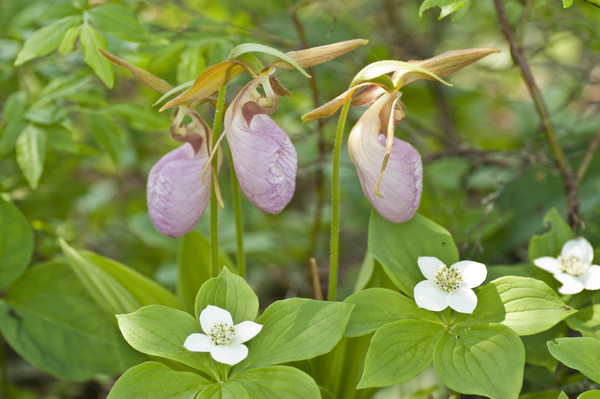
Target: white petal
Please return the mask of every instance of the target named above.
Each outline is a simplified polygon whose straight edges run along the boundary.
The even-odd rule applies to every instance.
[[[600,266],[596,265],[592,265],[584,274],[580,276],[581,279],[584,285],[584,288],[588,290],[596,290],[600,289]]]
[[[440,289],[430,280],[424,280],[417,284],[414,289],[414,295],[416,303],[419,307],[433,311],[440,311],[448,307],[447,299],[448,293]]]
[[[223,309],[216,306],[209,305],[202,311],[199,318],[202,329],[205,333],[209,333],[213,326],[218,323],[224,323],[230,326],[233,326],[233,322],[231,314],[226,310]]]
[[[477,304],[477,297],[472,289],[464,286],[462,286],[450,293],[448,293],[447,298],[449,306],[453,309],[459,312],[464,313],[472,313],[475,308]]]
[[[216,345],[211,341],[209,337],[204,334],[197,333],[193,333],[187,337],[184,343],[184,346],[187,350],[195,352],[210,352]]]
[[[218,362],[230,365],[234,365],[240,362],[246,358],[248,354],[248,349],[245,345],[241,344],[230,344],[228,345],[216,345],[210,352],[212,358]]]
[[[534,265],[542,269],[554,274],[559,272],[561,269],[561,265],[556,258],[550,257],[541,257],[539,258],[538,258],[533,261]]]
[[[593,259],[593,248],[589,242],[583,237],[579,237],[568,241],[562,246],[561,255],[568,257],[569,256],[575,256],[582,260],[586,264],[591,264]]]
[[[262,329],[262,325],[251,321],[245,321],[240,323],[235,326],[236,334],[236,342],[242,343],[247,341],[251,339],[257,335]]]
[[[558,289],[558,292],[564,295],[575,294],[580,292],[584,289],[584,285],[582,281],[577,277],[564,273],[558,273],[553,276],[564,285]]]
[[[435,257],[425,256],[423,257],[419,257],[417,262],[422,273],[428,280],[433,280],[437,271],[441,267],[446,265],[441,261]]]
[[[471,288],[477,287],[483,283],[487,275],[487,270],[485,265],[481,263],[472,261],[460,261],[453,265],[461,272],[463,279],[463,284],[468,287]]]

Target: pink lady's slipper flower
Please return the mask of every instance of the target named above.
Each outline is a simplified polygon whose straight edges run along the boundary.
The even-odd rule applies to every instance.
[[[273,90],[267,75],[263,75],[254,79],[242,89],[225,113],[225,131],[237,177],[242,190],[251,203],[263,211],[273,214],[281,212],[290,201],[294,192],[297,167],[297,155],[294,147],[289,137],[267,114],[273,112],[277,105],[277,96]],[[258,86],[262,86],[265,93],[263,97],[257,90]]]
[[[209,156],[207,143],[210,129],[198,115],[189,112],[194,121],[189,127],[181,127],[177,124],[184,115],[180,112],[181,117],[176,119],[170,131],[176,140],[186,143],[163,156],[152,168],[149,174],[147,185],[147,203],[150,217],[157,230],[170,237],[177,237],[185,235],[194,228],[205,210],[210,197],[210,185],[203,182],[202,176],[208,164]],[[208,170],[208,177],[204,177],[205,181],[210,181],[210,170]]]
[[[445,83],[442,78],[498,50],[489,48],[470,49],[450,51],[427,60],[403,62],[399,61],[382,61],[371,64],[359,72],[353,80],[348,90],[326,104],[303,116],[304,121],[330,116],[347,101],[352,101],[351,106],[361,106],[371,104],[352,129],[348,141],[348,150],[355,166],[365,195],[371,204],[382,217],[393,223],[400,223],[411,219],[418,208],[422,191],[422,166],[420,154],[409,144],[394,137],[394,128],[406,115],[404,104],[400,100],[400,89],[407,84],[420,79],[438,80]]]

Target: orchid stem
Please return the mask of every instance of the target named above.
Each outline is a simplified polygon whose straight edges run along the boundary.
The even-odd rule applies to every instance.
[[[339,256],[339,216],[340,196],[339,177],[341,150],[345,124],[350,104],[349,100],[344,103],[337,126],[336,136],[334,145],[333,162],[332,201],[331,233],[330,244],[330,269],[329,278],[328,301],[335,301],[337,285]]]
[[[230,168],[231,172],[232,194],[234,206],[236,233],[237,254],[236,255],[238,275],[245,279],[245,257],[243,239],[243,224],[241,204],[241,199],[238,181],[233,162],[233,160],[230,156]]]
[[[211,276],[216,277],[219,273],[219,257],[218,234],[218,208],[219,206],[216,193],[217,179],[216,172],[218,169],[218,156],[214,156],[212,161],[211,186],[210,217],[210,254]],[[212,143],[211,144],[212,151],[218,151],[216,144],[220,135],[222,124],[225,99],[226,85],[219,89],[213,125]]]

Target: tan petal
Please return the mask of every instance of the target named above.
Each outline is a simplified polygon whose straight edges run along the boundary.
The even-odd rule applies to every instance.
[[[174,88],[169,83],[162,79],[143,69],[131,64],[116,56],[104,50],[99,48],[99,52],[110,61],[126,68],[141,82],[148,87],[160,93],[165,93]]]
[[[354,39],[352,40],[344,41],[297,51],[291,51],[285,54],[298,63],[302,68],[309,68],[331,60],[348,52],[360,46],[367,44],[369,40],[361,39]],[[277,60],[271,65],[284,69],[295,69],[294,67],[282,60]]]

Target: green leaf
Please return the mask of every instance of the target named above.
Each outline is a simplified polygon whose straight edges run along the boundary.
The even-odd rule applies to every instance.
[[[167,398],[172,399],[194,399],[204,386],[212,383],[211,381],[195,373],[190,372],[176,371],[160,363],[154,362],[145,362],[134,367],[126,371],[117,381],[112,388],[107,399],[163,399]]]
[[[439,319],[434,313],[417,307],[413,300],[395,291],[382,288],[371,288],[351,295],[342,302],[353,304],[354,306],[344,337],[353,337],[365,335],[387,324],[395,321],[407,319],[426,320],[441,323]]]
[[[272,399],[279,399],[283,398],[288,399],[321,399],[318,387],[314,380],[307,374],[295,368],[286,366],[272,366],[249,370],[235,376],[235,378],[227,382],[241,386],[247,393],[249,398]],[[233,399],[237,399],[237,396],[223,395],[223,398]]]
[[[583,393],[576,398],[578,399],[600,399],[600,390],[592,390]]]
[[[95,140],[101,149],[107,153],[117,167],[121,165],[124,143],[124,137],[120,129],[110,117],[106,113],[100,112],[91,112],[87,114],[88,126]]]
[[[574,234],[568,224],[563,219],[555,208],[552,208],[546,215],[543,220],[543,225],[549,227],[547,232],[532,237],[529,244],[528,253],[530,262],[533,262],[537,258],[545,256],[550,256],[554,257],[560,254],[563,244],[567,241],[574,238]]]
[[[34,104],[25,112],[24,117],[28,122],[30,122],[41,125],[55,125],[68,118],[68,115],[65,109],[53,103],[48,105],[41,105],[38,103]]]
[[[3,118],[6,122],[0,138],[0,156],[12,151],[20,135],[27,125],[23,117],[26,108],[27,96],[24,91],[18,91],[12,93],[6,98],[2,112]]]
[[[562,1],[563,5],[563,8],[568,8],[572,6],[573,2],[573,0],[564,0]]]
[[[72,268],[98,304],[111,314],[132,312],[143,306],[153,304],[160,304],[171,307],[180,308],[180,304],[173,294],[152,280],[117,262],[88,251],[77,251],[68,245],[65,241],[61,239],[60,245]]]
[[[351,314],[352,305],[338,302],[328,302],[299,298],[293,298],[275,302],[266,309],[257,322],[263,325],[261,332],[248,343],[249,353],[247,358],[233,369],[234,376],[243,370],[251,368],[307,359],[329,352],[341,339]]]
[[[192,352],[185,349],[183,345],[187,337],[191,334],[201,332],[199,321],[191,315],[182,311],[159,305],[149,305],[141,308],[135,312],[128,314],[121,314],[117,315],[119,327],[127,342],[135,349],[146,354],[176,361],[201,371],[218,380],[219,370],[216,362],[211,358],[209,353]]]
[[[370,218],[368,244],[369,250],[372,254],[381,264],[388,275],[401,291],[412,298],[414,286],[425,278],[421,273],[416,260],[421,256],[432,256],[436,257],[446,264],[453,264],[459,260],[458,250],[450,234],[442,227],[418,213],[410,220],[404,223],[398,224],[391,223],[382,218],[377,212],[373,211]]]
[[[258,298],[252,289],[243,278],[232,273],[226,268],[224,268],[220,275],[207,281],[202,286],[198,292],[195,303],[195,313],[198,318],[201,312],[209,305],[217,306],[228,311],[231,315],[235,324],[248,320],[253,321],[256,319],[259,303]]]
[[[546,368],[551,372],[555,372],[558,362],[550,353],[548,350],[547,343],[550,340],[565,336],[567,333],[567,329],[565,323],[559,323],[550,329],[540,333],[532,335],[521,337],[523,343],[526,351],[526,363],[532,365]]]
[[[2,226],[0,234],[0,257],[1,261],[0,274],[0,290],[6,287],[24,272],[32,256],[34,243],[34,236],[27,220],[18,209],[12,204],[7,202],[0,198],[0,226]]]
[[[501,323],[511,328],[519,335],[529,335],[538,333],[549,329],[553,326],[576,312],[576,310],[569,307],[561,301],[558,295],[543,282],[533,278],[513,276],[505,276],[491,282],[478,291],[478,305],[472,315],[459,315],[456,320],[457,326],[462,322],[471,323],[494,322]]]
[[[111,4],[105,4],[93,8],[89,11],[92,21],[100,31],[111,35],[122,40],[139,43],[149,42],[153,39],[152,35],[141,27],[135,14],[127,8],[119,5]]]
[[[271,47],[259,44],[253,43],[245,43],[240,45],[239,45],[232,49],[228,57],[228,60],[235,60],[240,56],[246,53],[258,52],[267,54],[272,55],[286,62],[295,68],[306,77],[309,78],[311,77],[299,64],[290,57],[284,53],[278,50]]]
[[[458,11],[464,7],[468,8],[470,5],[470,0],[425,0],[422,4],[419,10],[419,17],[422,17],[424,11],[431,8],[436,7],[440,7],[440,14],[438,18],[440,20],[449,15]]]
[[[60,45],[64,35],[70,28],[81,24],[83,20],[81,15],[71,15],[58,20],[49,25],[43,27],[34,32],[27,40],[18,54],[14,64],[18,66],[34,58],[43,56],[55,50]]]
[[[43,171],[46,152],[46,139],[44,131],[33,124],[29,124],[21,133],[16,143],[16,159],[20,169],[27,180],[30,187],[35,190],[38,186]]]
[[[84,60],[94,71],[99,78],[105,83],[107,87],[112,88],[114,83],[114,73],[110,62],[102,56],[98,49],[99,48],[103,49],[107,47],[107,43],[103,35],[87,23],[81,26],[80,35],[80,41],[84,54]]]
[[[567,319],[567,325],[572,329],[580,332],[585,337],[592,337],[600,339],[600,304],[594,304],[587,307],[580,309],[578,313]]]
[[[415,377],[427,368],[432,363],[434,347],[444,330],[443,324],[419,320],[400,320],[386,325],[377,330],[373,336],[366,358],[363,375],[358,386],[359,389],[371,387],[382,387],[405,382]]]
[[[74,47],[75,42],[79,35],[79,27],[75,27],[73,26],[68,29],[65,33],[61,42],[58,48],[59,52],[64,55],[72,51]]]
[[[97,374],[114,375],[141,361],[141,356],[131,349],[120,335],[114,322],[114,317],[106,314],[93,300],[65,262],[53,261],[30,269],[8,289],[4,302],[0,302],[0,328],[6,340],[22,357],[35,366],[61,379],[76,381],[88,380]]]
[[[584,375],[597,383],[600,383],[600,358],[598,355],[600,352],[600,340],[589,337],[570,337],[568,338],[558,338],[547,343],[550,353],[557,359],[568,367],[578,370]]]
[[[211,277],[210,254],[210,244],[208,239],[203,235],[194,231],[192,231],[183,237],[179,251],[178,264],[177,294],[189,312],[194,312],[195,306],[195,300],[198,292],[202,285]],[[219,248],[219,264],[226,266],[230,271],[234,269],[231,261],[224,251]],[[256,313],[254,313],[254,318],[256,317]]]
[[[453,330],[441,336],[434,350],[434,367],[439,378],[450,388],[461,393],[487,396],[492,399],[514,399],[518,398],[523,379],[525,356],[525,352],[520,339],[510,328],[496,324],[486,324]]]

